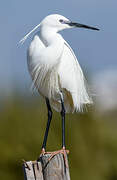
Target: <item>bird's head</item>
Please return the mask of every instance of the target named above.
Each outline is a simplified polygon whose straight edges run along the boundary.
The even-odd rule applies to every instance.
[[[65,17],[61,15],[55,14],[51,14],[53,15],[49,15],[44,18],[39,25],[38,25],[23,38],[20,41],[20,43],[24,43],[24,42],[30,34],[36,30],[39,26],[43,28],[43,26],[46,30],[48,27],[51,31],[52,29],[57,32],[65,29],[73,28],[77,27],[78,28],[84,28],[88,29],[95,30],[99,31],[99,29],[94,27],[78,23],[74,22],[73,22]]]
[[[49,28],[55,30],[57,32],[65,29],[70,28],[70,27],[67,22],[70,22],[70,20],[61,15],[55,14],[51,14],[53,15],[49,15],[44,18],[40,24],[40,26],[44,27],[45,28]]]
[[[97,28],[86,25],[74,22],[73,22],[65,17],[61,15],[55,14],[51,14],[53,15],[50,15],[44,18],[40,24],[40,26],[47,28],[55,29],[55,31],[58,31],[56,32],[66,29],[78,27],[76,28],[84,28],[94,30],[100,30]]]

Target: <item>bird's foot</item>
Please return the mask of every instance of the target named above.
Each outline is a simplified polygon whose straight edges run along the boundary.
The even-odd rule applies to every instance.
[[[45,148],[42,148],[40,156],[47,154],[46,153]]]
[[[69,150],[66,150],[64,146],[61,150],[59,150],[51,152],[46,152],[44,148],[43,148],[41,152],[40,157],[46,154],[50,154],[50,156],[48,160],[48,163],[55,155],[59,154],[63,154],[64,161],[67,168],[68,168],[67,154],[69,154]]]

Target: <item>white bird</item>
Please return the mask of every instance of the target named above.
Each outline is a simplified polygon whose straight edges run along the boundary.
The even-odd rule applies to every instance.
[[[62,120],[62,150],[52,153],[52,157],[57,153],[63,153],[65,158],[66,151],[65,142],[65,113],[77,111],[83,111],[84,105],[92,103],[92,100],[87,90],[84,76],[82,70],[76,57],[71,47],[63,38],[59,33],[59,31],[66,29],[77,27],[81,28],[85,28],[95,30],[100,30],[97,28],[73,22],[63,16],[57,14],[53,14],[48,16],[44,18],[40,24],[38,25],[30,32],[20,41],[22,43],[26,40],[28,36],[40,26],[40,31],[34,37],[29,47],[27,56],[28,68],[35,86],[39,92],[46,100],[48,111],[48,118],[46,130],[42,147],[42,154],[48,153],[45,151],[48,133],[52,116],[51,105],[56,111],[61,112]]]

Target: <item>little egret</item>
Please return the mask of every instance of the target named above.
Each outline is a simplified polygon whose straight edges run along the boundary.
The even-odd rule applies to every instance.
[[[29,72],[31,75],[33,83],[36,88],[41,95],[45,98],[48,111],[48,119],[44,138],[42,146],[42,154],[46,154],[46,145],[48,134],[49,129],[52,117],[52,113],[51,106],[57,111],[61,113],[62,123],[62,149],[58,151],[52,152],[51,158],[58,153],[62,153],[65,160],[66,153],[68,153],[68,150],[66,150],[65,139],[65,114],[70,112],[79,111],[79,112],[83,110],[84,105],[93,103],[92,102],[91,98],[87,90],[84,76],[82,70],[74,53],[72,49],[59,33],[59,31],[66,29],[78,27],[79,28],[84,28],[94,30],[100,30],[97,28],[78,23],[73,22],[63,16],[57,14],[53,14],[48,16],[44,18],[40,24],[38,25],[23,38],[20,42],[23,43],[31,33],[35,31],[40,26],[40,31],[35,35],[29,47],[27,55],[27,60]]]

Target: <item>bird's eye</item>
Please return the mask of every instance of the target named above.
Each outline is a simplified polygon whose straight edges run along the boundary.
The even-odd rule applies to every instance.
[[[60,19],[59,22],[64,23],[64,20]]]

